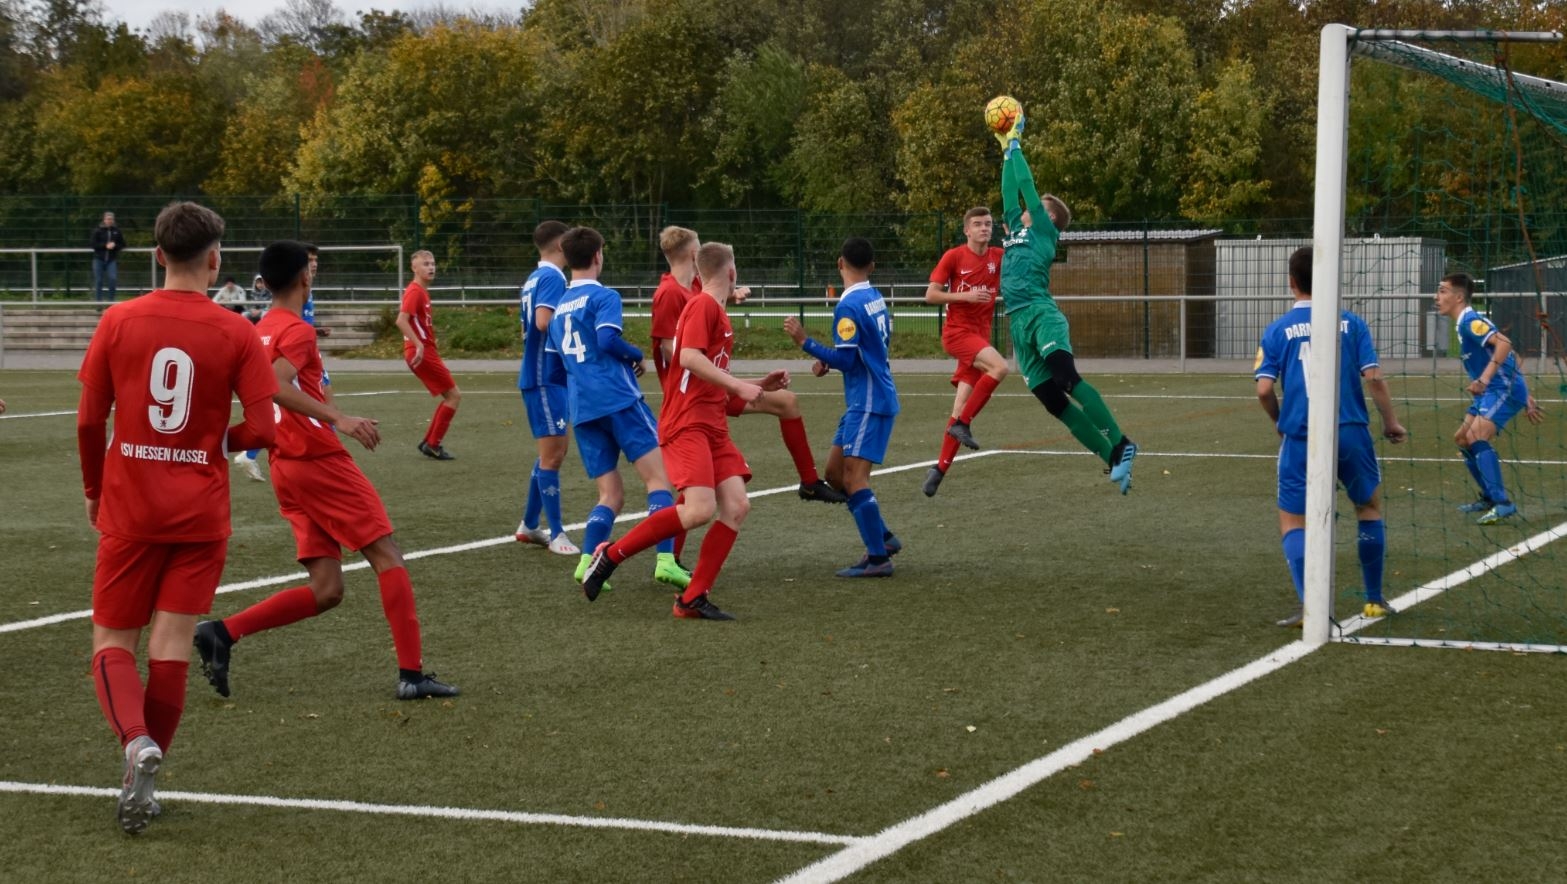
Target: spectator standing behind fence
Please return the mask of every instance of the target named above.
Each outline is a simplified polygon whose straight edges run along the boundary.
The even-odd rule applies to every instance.
[[[116,224],[114,212],[104,212],[99,226],[92,232],[91,245],[94,253],[93,264],[94,296],[96,301],[115,301],[117,293],[117,259],[125,247],[125,239]],[[108,294],[104,297],[105,282]]]
[[[253,282],[253,288],[248,294],[249,303],[246,309],[245,314],[252,323],[258,322],[270,305],[272,294],[267,287],[263,278],[258,275]]]
[[[214,302],[236,313],[244,314],[243,302],[246,298],[245,290],[238,286],[234,276],[225,277],[225,283],[212,298]]]

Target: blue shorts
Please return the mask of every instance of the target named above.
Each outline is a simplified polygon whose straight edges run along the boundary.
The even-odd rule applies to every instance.
[[[1500,432],[1512,418],[1526,407],[1528,398],[1527,386],[1515,383],[1510,388],[1503,390],[1488,389],[1483,393],[1475,397],[1473,403],[1467,411],[1469,414],[1485,418],[1493,423]]]
[[[629,462],[634,462],[658,448],[658,433],[656,420],[645,401],[640,400],[634,405],[575,426],[577,448],[589,478],[594,479],[616,469],[620,456],[623,452]]]
[[[1339,430],[1337,478],[1354,504],[1361,505],[1368,503],[1381,483],[1379,464],[1368,426],[1356,424],[1340,426]],[[1282,511],[1297,515],[1305,514],[1307,442],[1303,437],[1285,436],[1281,443],[1278,462],[1278,487],[1277,506]]]
[[[896,415],[881,415],[858,411],[848,411],[842,417],[832,442],[833,446],[842,446],[844,456],[860,458],[877,464],[882,463],[886,455]]]
[[[546,385],[521,391],[532,435],[536,439],[566,435],[568,426],[568,400],[566,387]]]

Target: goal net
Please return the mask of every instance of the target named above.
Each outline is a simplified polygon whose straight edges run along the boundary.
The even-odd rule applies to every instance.
[[[1535,34],[1370,32],[1332,26],[1325,30],[1318,164],[1314,302],[1322,316],[1331,305],[1359,313],[1372,329],[1400,418],[1411,433],[1407,444],[1379,443],[1386,534],[1385,594],[1399,613],[1375,620],[1362,617],[1363,587],[1352,508],[1331,482],[1331,432],[1307,442],[1313,462],[1308,478],[1307,640],[1567,652],[1567,373],[1562,342],[1567,306],[1567,85],[1523,72],[1540,43],[1560,36]],[[1545,416],[1537,426],[1520,411],[1490,443],[1500,460],[1504,488],[1519,512],[1493,524],[1479,524],[1478,502],[1485,496],[1454,437],[1472,403],[1456,328],[1435,309],[1434,296],[1443,275],[1462,272],[1475,279],[1474,306],[1504,334]],[[1327,365],[1312,365],[1311,428],[1333,425],[1335,393]],[[1383,248],[1345,248],[1345,240],[1382,242]],[[1341,255],[1336,272],[1323,253]]]

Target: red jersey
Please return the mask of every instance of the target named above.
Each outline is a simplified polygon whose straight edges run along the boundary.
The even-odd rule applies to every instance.
[[[661,384],[665,379],[670,367],[665,361],[660,347],[661,341],[675,339],[677,324],[687,303],[702,290],[700,278],[694,278],[689,288],[681,286],[672,274],[664,273],[653,296],[651,315],[651,331],[652,355],[656,372]]]
[[[725,389],[698,378],[676,365],[664,383],[664,402],[659,418],[659,432],[661,442],[686,429],[699,428],[727,435],[726,405],[730,394]],[[733,342],[732,326],[724,308],[710,296],[691,297],[680,316],[674,341],[677,362],[682,349],[697,348],[722,371],[728,372]]]
[[[231,535],[226,438],[234,396],[247,406],[273,397],[277,382],[253,328],[246,319],[212,302],[203,293],[157,290],[134,300],[114,305],[105,312],[91,340],[78,376],[83,385],[115,402],[112,433],[103,464],[98,529],[106,535],[137,542],[166,544],[221,540]]]
[[[266,313],[256,327],[269,362],[274,363],[280,357],[287,360],[297,372],[293,385],[314,400],[325,403],[326,399],[322,389],[323,365],[314,328],[297,315],[282,309],[272,309]],[[277,433],[271,453],[273,457],[297,459],[312,459],[347,451],[333,428],[314,418],[280,407],[276,409]]]
[[[406,288],[401,303],[400,310],[410,316],[410,321],[419,342],[427,348],[435,347],[436,343],[430,295],[421,283],[414,279]],[[405,347],[411,352],[414,348],[414,343],[405,339]]]
[[[951,292],[960,292],[975,288],[988,288],[998,294],[1001,261],[1004,249],[989,246],[983,254],[977,254],[965,244],[948,250],[931,273],[930,282],[946,286]],[[974,333],[987,338],[991,335],[995,303],[991,301],[984,303],[951,303],[946,305],[946,323],[943,331]]]

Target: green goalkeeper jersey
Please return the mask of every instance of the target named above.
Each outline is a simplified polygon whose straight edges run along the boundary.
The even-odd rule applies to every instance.
[[[1019,148],[1009,153],[1003,162],[1002,187],[1004,218],[1008,232],[1003,244],[1004,250],[1001,273],[1001,293],[1007,314],[1042,304],[1056,305],[1049,291],[1051,266],[1055,257],[1060,236],[1041,200],[1028,165]],[[1025,227],[1022,217],[1026,209],[1032,225]]]

